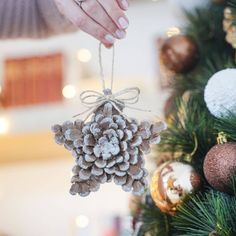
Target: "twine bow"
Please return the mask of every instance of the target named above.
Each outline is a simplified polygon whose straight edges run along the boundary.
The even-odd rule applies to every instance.
[[[113,94],[111,90],[112,89],[105,89],[102,93],[92,90],[87,90],[81,93],[80,96],[80,100],[83,105],[88,108],[84,111],[74,116],[75,117],[88,113],[88,114],[85,119],[86,121],[90,116],[90,115],[96,111],[100,106],[107,102],[111,103],[113,106],[117,111],[125,116],[122,110],[126,107],[135,110],[147,112],[152,112],[149,110],[145,110],[131,106],[129,105],[135,104],[139,101],[140,89],[137,87],[131,87],[119,91]]]
[[[86,90],[80,94],[80,100],[83,105],[88,108],[84,111],[72,117],[82,116],[81,115],[88,113],[85,119],[85,121],[102,105],[107,102],[111,103],[113,106],[117,111],[128,119],[123,112],[124,107],[125,108],[129,108],[135,110],[146,112],[151,112],[151,110],[146,110],[138,108],[129,105],[135,104],[139,101],[140,89],[137,87],[132,87],[121,90],[113,94],[112,92],[114,76],[114,57],[115,53],[113,45],[112,69],[111,84],[111,88],[109,89],[108,90],[105,86],[105,78],[103,70],[101,52],[101,44],[100,42],[99,49],[99,60],[101,79],[102,81],[103,93],[97,91],[91,90]]]

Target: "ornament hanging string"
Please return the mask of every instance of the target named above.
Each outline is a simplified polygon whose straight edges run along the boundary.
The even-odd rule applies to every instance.
[[[104,73],[102,57],[102,43],[100,43],[99,46],[99,59],[100,73],[100,77],[102,81],[102,86],[103,92],[106,88],[105,81],[105,77]],[[111,92],[113,91],[114,75],[114,71],[115,55],[115,47],[113,44],[112,51],[112,59],[111,76],[111,84],[110,88]]]
[[[195,132],[193,132],[194,144],[194,148],[192,152],[188,154],[186,154],[185,158],[184,156],[185,161],[190,162],[192,161],[192,159],[198,148],[198,140]]]
[[[139,101],[140,89],[137,87],[130,87],[119,91],[113,94],[112,92],[113,88],[114,80],[114,72],[115,52],[115,48],[113,45],[112,55],[112,59],[111,80],[111,84],[110,89],[106,88],[105,77],[103,68],[102,57],[102,45],[100,42],[99,47],[99,56],[100,74],[102,85],[103,93],[97,91],[91,90],[86,90],[80,94],[80,100],[83,105],[88,108],[81,113],[75,115],[74,117],[80,116],[84,114],[88,114],[87,115],[84,120],[86,121],[98,108],[106,102],[110,102],[117,111],[129,120],[129,118],[125,115],[120,107],[124,108],[128,108],[139,111],[143,112],[147,112],[151,113],[153,111],[137,108],[129,105],[135,104]]]

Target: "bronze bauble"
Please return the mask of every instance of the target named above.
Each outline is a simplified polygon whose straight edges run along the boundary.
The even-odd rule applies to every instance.
[[[206,179],[211,186],[215,189],[224,192],[231,193],[232,187],[231,185],[233,176],[236,172],[236,143],[227,143],[223,144],[220,144],[216,145],[208,152],[204,161],[204,172]]]
[[[193,39],[188,36],[182,35],[176,35],[167,39],[163,44],[160,51],[160,60],[166,68],[177,73],[184,73],[190,71],[196,64],[198,57],[198,48],[196,44],[193,40]]]

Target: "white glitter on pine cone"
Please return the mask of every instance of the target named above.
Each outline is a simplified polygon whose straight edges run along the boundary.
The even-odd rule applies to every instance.
[[[72,153],[75,158],[76,164],[72,170],[73,173],[71,190],[70,191],[73,195],[78,194],[81,196],[86,196],[98,190],[101,184],[114,180],[114,183],[121,186],[124,191],[131,191],[137,195],[142,194],[147,186],[147,171],[144,167],[144,163],[143,154],[150,153],[150,144],[156,144],[160,142],[160,132],[165,129],[165,125],[162,121],[152,124],[146,121],[139,123],[133,119],[129,121],[113,107],[111,103],[107,102],[97,109],[90,121],[86,123],[80,120],[73,122],[68,121],[60,125],[53,125],[52,130],[55,134],[55,140],[57,144],[62,145]]]
[[[219,118],[222,117],[226,117],[230,113],[236,114],[236,69],[224,69],[214,74],[209,80],[206,87],[205,86],[205,91],[204,98],[207,106],[212,115]]]

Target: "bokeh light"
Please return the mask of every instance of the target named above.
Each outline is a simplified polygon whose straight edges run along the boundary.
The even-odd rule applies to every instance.
[[[9,128],[9,123],[7,119],[3,117],[0,117],[0,134],[3,134],[7,133],[7,132]]]
[[[76,217],[76,226],[79,228],[86,228],[89,224],[89,218],[87,216],[83,215],[80,215]]]
[[[181,33],[180,29],[177,27],[172,27],[168,28],[168,29],[166,33],[168,37],[173,37],[171,36],[177,35]]]
[[[81,62],[86,63],[90,61],[92,57],[92,56],[91,52],[87,49],[83,48],[84,49],[80,49],[77,54],[77,59]]]
[[[75,97],[76,93],[76,89],[74,85],[67,85],[63,88],[62,92],[63,96],[67,99],[71,99]]]

